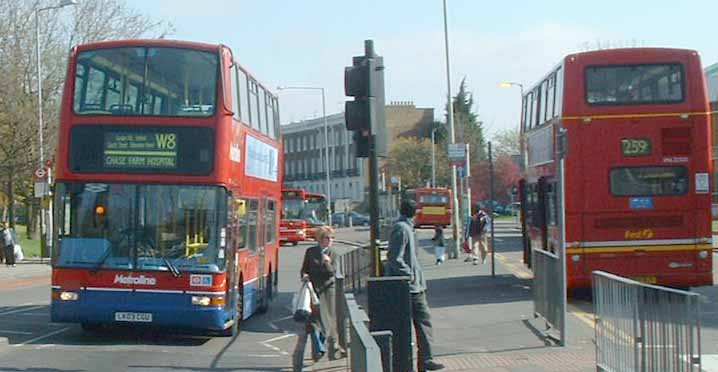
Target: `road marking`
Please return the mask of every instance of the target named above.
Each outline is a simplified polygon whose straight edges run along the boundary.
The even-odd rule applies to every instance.
[[[34,333],[30,332],[18,331],[10,330],[6,330],[0,329],[0,333],[12,334],[23,335],[31,335]]]
[[[43,345],[38,346],[35,348],[36,350],[43,349],[53,347],[57,346],[55,345],[57,344],[45,344]]]
[[[42,306],[34,306],[26,308],[13,310],[0,313],[0,316],[5,315],[23,312],[37,309],[42,308],[44,307]],[[22,306],[27,306],[25,305],[19,305]]]
[[[271,354],[247,354],[246,356],[250,357],[265,358],[275,358],[282,357],[281,355]]]
[[[278,341],[284,339],[296,336],[296,334],[292,333],[288,334],[287,334],[273,338],[260,342],[260,344],[284,356],[289,355],[289,353],[285,351],[284,351],[277,347],[270,344],[270,343]]]
[[[39,341],[64,332],[73,327],[66,327],[35,338],[26,341],[22,343],[12,345],[12,347],[20,347],[34,342]]]
[[[281,340],[282,339],[288,338],[296,336],[296,334],[292,333],[291,333],[284,335],[280,336],[270,339],[261,342],[264,343],[270,343]]]
[[[496,252],[495,256],[500,263],[506,267],[512,274],[521,279],[532,279],[534,274],[522,266],[520,266],[513,262],[508,258]],[[568,312],[575,316],[579,320],[593,329],[595,326],[595,320],[592,314],[582,310],[576,306],[568,303]]]

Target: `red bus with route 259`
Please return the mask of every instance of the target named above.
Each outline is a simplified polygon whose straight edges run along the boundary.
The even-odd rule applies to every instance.
[[[590,288],[592,271],[601,270],[649,283],[678,287],[712,285],[711,210],[709,179],[712,171],[711,158],[709,110],[705,82],[698,54],[693,50],[649,48],[630,48],[570,54],[523,96],[521,136],[526,173],[520,188],[525,259],[529,259],[532,251],[543,250],[555,253],[559,243],[560,213],[558,209],[559,183],[557,148],[559,129],[565,129],[565,234],[568,289]]]
[[[228,46],[165,40],[125,40],[80,45],[71,49],[61,111],[54,202],[51,321],[81,323],[84,329],[97,330],[100,325],[130,323],[202,330],[225,335],[235,335],[242,321],[258,311],[265,311],[277,289],[279,208],[281,203],[282,155],[277,98],[242,67]]]

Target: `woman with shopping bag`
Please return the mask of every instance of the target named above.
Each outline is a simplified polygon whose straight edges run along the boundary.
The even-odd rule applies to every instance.
[[[335,281],[334,253],[331,247],[334,236],[334,230],[328,226],[320,226],[316,234],[318,245],[308,248],[305,254],[300,274],[303,278],[307,278],[312,285],[319,299],[319,315],[321,327],[326,338],[330,359],[335,359],[340,355],[345,355],[338,344],[336,329],[335,300],[336,302]],[[304,348],[306,340],[299,339],[294,354],[294,372],[302,371]],[[323,354],[317,353],[314,359],[318,360]]]
[[[297,341],[293,355],[292,363],[294,372],[302,372],[304,365],[304,357],[307,339],[311,340],[312,352],[312,358],[316,363],[325,353],[324,340],[321,333],[321,324],[319,306],[319,300],[313,288],[313,286],[308,276],[303,276],[301,285],[299,291],[295,294],[293,304],[293,318],[297,323]]]
[[[3,246],[5,253],[5,262],[7,266],[16,267],[16,257],[15,246],[17,243],[17,237],[14,229],[10,227],[9,222],[5,221],[1,230],[0,228],[0,239],[2,240]]]

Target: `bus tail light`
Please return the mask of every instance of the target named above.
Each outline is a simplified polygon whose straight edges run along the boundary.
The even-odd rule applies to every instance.
[[[66,301],[76,301],[80,298],[77,292],[67,291],[53,291],[51,296],[53,300]]]

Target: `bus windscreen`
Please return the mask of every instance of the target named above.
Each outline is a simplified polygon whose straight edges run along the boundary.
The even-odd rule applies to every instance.
[[[75,113],[81,115],[142,115],[171,116],[211,116],[215,113],[218,69],[218,53],[178,48],[158,47],[123,47],[89,50],[78,53],[74,83],[73,108]]]

